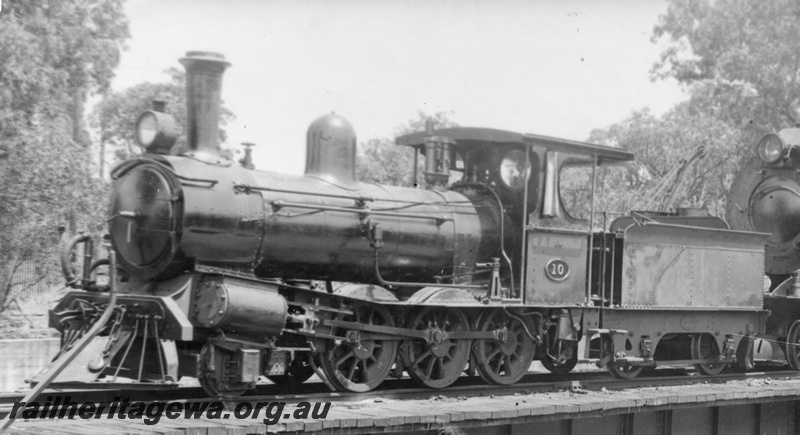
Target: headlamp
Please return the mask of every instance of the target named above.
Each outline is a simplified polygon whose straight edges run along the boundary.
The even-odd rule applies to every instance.
[[[173,117],[165,113],[154,110],[150,110],[141,114],[136,121],[134,134],[137,144],[144,148],[148,153],[154,153],[167,154],[175,142],[177,137],[177,133]]]
[[[758,155],[765,163],[770,164],[776,163],[784,156],[784,152],[786,148],[784,141],[778,134],[770,133],[763,137],[759,142],[757,148]]]

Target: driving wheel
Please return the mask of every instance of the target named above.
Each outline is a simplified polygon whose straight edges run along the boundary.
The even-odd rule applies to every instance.
[[[469,331],[469,322],[462,310],[454,308],[436,307],[425,307],[411,317],[408,325],[410,329],[427,331],[431,342],[419,338],[406,341],[403,351],[403,357],[410,377],[420,384],[432,388],[444,388],[454,383],[464,371],[470,355],[470,340],[456,340],[448,338],[449,333],[460,331]]]
[[[364,392],[374,389],[389,375],[397,355],[398,341],[393,340],[373,339],[368,331],[351,330],[336,327],[331,334],[346,338],[335,343],[329,343],[320,356],[322,369],[332,385],[341,391]],[[364,304],[355,306],[352,310],[353,314],[340,314],[336,319],[361,324],[395,327],[394,319],[388,309],[380,305]]]
[[[480,376],[489,383],[500,385],[509,385],[515,383],[526,374],[534,357],[536,346],[526,333],[525,328],[532,330],[530,323],[524,324],[519,319],[508,316],[505,312],[498,310],[493,310],[482,315],[478,321],[478,331],[483,332],[499,330],[505,327],[507,332],[504,342],[493,340],[476,340],[474,347],[474,356]]]

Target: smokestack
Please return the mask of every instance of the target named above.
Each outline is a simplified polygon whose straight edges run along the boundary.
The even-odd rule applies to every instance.
[[[218,144],[219,118],[221,99],[222,76],[226,68],[230,66],[222,54],[208,52],[193,51],[187,52],[186,57],[179,60],[186,70],[187,74],[187,142],[190,150],[187,154],[204,161],[220,163],[221,159],[217,149]]]

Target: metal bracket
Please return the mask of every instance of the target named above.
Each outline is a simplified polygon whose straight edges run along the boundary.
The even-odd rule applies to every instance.
[[[640,353],[643,358],[648,358],[652,357],[653,353],[652,346],[652,340],[647,336],[643,336],[640,342]]]
[[[587,333],[591,335],[613,335],[618,334],[623,335],[627,335],[630,333],[626,330],[618,329],[587,329]]]
[[[733,358],[735,359],[736,351],[734,339],[732,335],[727,335],[724,342],[723,349],[723,355],[726,360]]]
[[[487,294],[488,300],[494,301],[498,301],[502,300],[502,290],[500,282],[500,258],[492,258],[492,262],[488,263],[477,263],[475,267],[486,269],[491,268],[491,280]]]

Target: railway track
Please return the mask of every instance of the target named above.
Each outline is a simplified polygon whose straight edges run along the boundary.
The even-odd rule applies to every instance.
[[[529,373],[518,383],[508,386],[487,385],[478,377],[463,376],[452,386],[443,390],[434,390],[420,387],[409,378],[387,380],[376,390],[360,393],[332,392],[323,382],[309,382],[291,389],[272,384],[261,384],[254,390],[236,399],[235,402],[283,402],[287,403],[310,402],[349,402],[369,400],[409,400],[433,397],[454,398],[485,396],[540,393],[568,390],[580,391],[591,390],[618,390],[641,387],[673,386],[700,383],[721,383],[735,380],[758,379],[800,379],[800,373],[785,369],[768,368],[757,372],[724,374],[712,377],[704,376],[682,369],[659,369],[652,377],[641,377],[634,380],[622,380],[611,377],[606,371],[573,372],[568,377],[542,373]],[[200,387],[167,387],[144,389],[139,385],[134,389],[58,389],[46,390],[38,399],[40,403],[49,398],[55,401],[60,396],[62,403],[67,396],[73,402],[90,402],[98,404],[107,404],[122,398],[129,398],[131,402],[141,401],[146,403],[156,401],[198,402],[210,400]],[[0,394],[0,418],[4,418],[11,412],[14,403],[23,398],[23,393]]]

